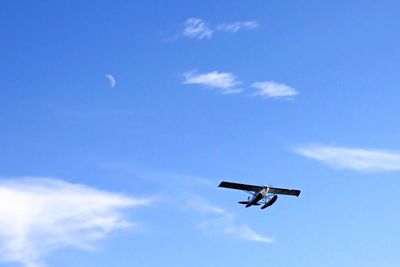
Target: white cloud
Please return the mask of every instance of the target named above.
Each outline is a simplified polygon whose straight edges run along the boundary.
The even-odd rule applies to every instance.
[[[245,223],[239,221],[234,214],[220,207],[211,204],[197,194],[203,194],[209,190],[215,190],[216,183],[214,179],[208,179],[202,176],[192,175],[172,172],[144,172],[138,173],[136,168],[132,169],[132,163],[112,165],[113,170],[119,169],[123,169],[134,175],[152,182],[157,189],[157,184],[163,188],[161,191],[170,192],[163,196],[163,200],[165,204],[162,209],[168,208],[177,209],[185,213],[189,213],[191,219],[195,214],[200,218],[195,218],[198,227],[206,232],[216,234],[226,234],[240,239],[259,242],[270,243],[274,243],[273,239],[258,233]],[[180,219],[176,224],[183,223]]]
[[[298,92],[293,88],[281,83],[279,83],[272,81],[267,81],[263,82],[255,82],[251,85],[259,91],[253,94],[253,95],[258,96],[256,95],[264,96],[270,98],[277,98],[290,97],[298,94]]]
[[[221,31],[235,33],[241,30],[253,30],[259,26],[256,21],[241,21],[230,23],[223,23],[219,24],[215,27],[211,27],[208,23],[203,20],[199,18],[190,18],[185,22],[185,26],[183,31],[183,35],[190,38],[200,39],[207,39],[211,38],[214,33],[218,31]]]
[[[223,31],[225,31],[235,33],[239,31],[244,29],[247,30],[251,30],[255,29],[259,26],[257,22],[255,21],[238,21],[240,22],[229,23],[219,24],[216,28],[216,30]]]
[[[28,179],[0,180],[0,260],[4,262],[18,262],[27,267],[37,267],[44,266],[43,257],[52,250],[64,247],[75,247],[85,249],[91,249],[97,240],[104,238],[111,231],[133,225],[124,219],[123,209],[136,206],[149,204],[149,199],[137,199],[92,188],[86,186],[68,183],[60,180],[40,178],[30,178]]]
[[[184,83],[187,84],[195,84],[202,85],[218,89],[225,94],[239,93],[243,90],[235,87],[241,83],[232,73],[222,72],[215,71],[207,73],[198,73],[195,71],[192,71],[184,73],[185,78]]]
[[[191,18],[186,21],[185,26],[183,33],[183,35],[191,38],[202,39],[207,38],[207,39],[212,37],[213,32],[202,19],[196,18]]]
[[[222,208],[213,205],[208,203],[204,200],[198,197],[192,196],[186,201],[190,210],[196,210],[205,214],[209,216],[208,218],[202,221],[199,225],[199,227],[205,230],[210,231],[215,231],[220,232],[234,236],[243,239],[251,241],[261,242],[268,243],[273,243],[274,241],[272,238],[261,235],[256,232],[252,229],[246,224],[242,223],[238,223],[236,219],[234,214],[227,211]]]
[[[392,171],[396,171],[400,170],[400,152],[394,152],[379,150],[375,150],[359,148],[350,148],[329,146],[317,145],[298,147],[294,150],[300,154],[309,158],[317,160],[336,168],[345,169],[350,169],[358,171],[367,172]]]

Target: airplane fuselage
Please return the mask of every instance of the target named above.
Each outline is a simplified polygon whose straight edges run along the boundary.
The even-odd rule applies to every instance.
[[[258,202],[265,197],[268,192],[268,188],[264,188],[262,189],[255,194],[254,195],[253,197],[245,207],[249,207],[253,205],[258,205]]]

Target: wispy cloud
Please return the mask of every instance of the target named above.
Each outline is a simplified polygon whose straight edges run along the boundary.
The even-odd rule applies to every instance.
[[[293,96],[298,94],[298,92],[293,88],[284,84],[275,82],[273,81],[266,81],[262,82],[254,82],[252,85],[253,89],[254,88],[258,90],[252,95],[258,96],[262,96],[270,98],[285,98]]]
[[[198,18],[189,18],[185,23],[185,27],[183,33],[184,36],[192,38],[201,39],[207,38],[211,38],[212,34],[213,34],[213,30],[209,28],[207,24],[202,20]]]
[[[192,84],[201,85],[217,89],[224,94],[235,94],[242,93],[244,89],[236,87],[242,83],[236,76],[228,72],[224,72],[214,71],[206,73],[199,73],[196,71],[189,71],[184,73],[184,84]],[[298,93],[295,89],[284,84],[271,81],[266,81],[264,82],[256,82],[252,83],[252,87],[257,89],[257,92],[250,94],[253,96],[262,96],[268,98],[272,98],[276,99],[280,98],[284,98],[286,99],[294,96],[298,94]]]
[[[190,18],[185,22],[185,26],[182,34],[187,37],[201,40],[202,39],[208,39],[212,37],[215,32],[221,31],[235,33],[241,30],[252,30],[256,29],[259,25],[256,21],[241,21],[230,23],[223,23],[219,24],[214,27],[213,28],[210,24],[199,18]]]
[[[115,171],[123,169],[123,171],[140,178],[146,180],[152,184],[151,188],[165,193],[161,197],[163,202],[169,204],[162,206],[162,209],[168,208],[180,211],[192,218],[196,215],[199,215],[196,219],[198,229],[215,234],[225,234],[245,240],[269,243],[275,242],[272,238],[260,234],[255,231],[247,224],[238,220],[234,214],[225,209],[210,203],[206,198],[207,193],[214,192],[219,181],[209,177],[207,178],[203,176],[184,174],[177,172],[164,172],[144,171],[138,172],[137,168],[132,168],[132,163],[123,162],[122,164],[112,164],[111,168]],[[183,223],[180,219],[176,224]]]
[[[227,94],[240,93],[242,89],[235,87],[241,83],[232,73],[215,71],[207,73],[198,73],[195,71],[191,71],[184,73],[185,79],[183,84],[194,84],[206,86],[214,88],[220,90],[223,94]]]
[[[255,21],[242,21],[238,22],[230,23],[225,23],[217,25],[216,30],[221,31],[223,31],[235,33],[241,30],[251,30],[255,29],[259,26],[257,22]]]
[[[66,247],[74,247],[84,249],[91,249],[97,240],[104,238],[112,231],[134,225],[124,218],[124,209],[148,204],[150,199],[133,198],[96,189],[81,185],[68,183],[60,180],[40,178],[31,178],[27,179],[0,180],[0,260],[4,262],[18,262],[27,267],[37,267],[44,266],[43,257],[54,249]]]
[[[320,161],[330,166],[341,169],[350,169],[363,172],[400,171],[400,152],[367,149],[361,148],[352,148],[317,145],[310,145],[308,146],[303,146],[295,148],[296,152],[306,157]]]
[[[234,214],[229,212],[224,209],[209,203],[203,199],[195,196],[191,196],[187,201],[190,210],[196,210],[205,214],[208,217],[202,221],[199,225],[200,228],[208,231],[213,230],[234,236],[235,237],[247,240],[268,243],[273,243],[274,241],[272,238],[264,236],[256,232],[252,229],[246,224],[237,222]]]

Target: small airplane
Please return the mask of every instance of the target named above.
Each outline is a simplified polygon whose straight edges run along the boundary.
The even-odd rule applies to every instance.
[[[274,204],[278,198],[277,194],[297,196],[298,197],[302,191],[292,189],[276,188],[268,186],[261,186],[245,184],[236,183],[223,181],[219,184],[218,188],[219,187],[242,190],[252,195],[252,197],[249,196],[247,201],[239,201],[238,203],[243,205],[247,208],[251,206],[257,206],[263,204],[262,208],[260,209],[264,209]]]

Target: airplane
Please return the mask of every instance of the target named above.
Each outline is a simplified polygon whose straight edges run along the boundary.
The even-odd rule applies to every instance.
[[[276,188],[268,186],[261,186],[245,184],[222,181],[218,187],[233,189],[243,190],[252,195],[252,197],[249,196],[247,201],[239,201],[238,203],[243,205],[247,208],[251,206],[258,206],[262,204],[264,205],[260,209],[264,209],[274,204],[278,198],[277,194],[296,196],[298,197],[302,191],[292,189]],[[261,200],[261,204],[259,203]]]

